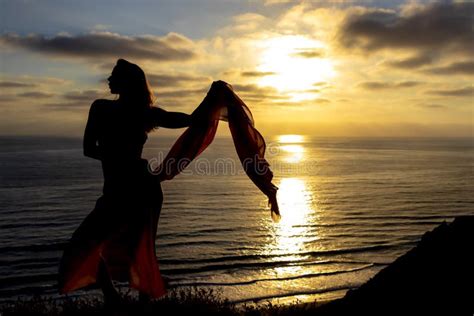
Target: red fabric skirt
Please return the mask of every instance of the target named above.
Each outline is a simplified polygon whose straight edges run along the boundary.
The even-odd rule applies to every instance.
[[[155,250],[155,241],[158,221],[161,209],[163,198],[160,182],[150,174],[142,160],[139,167],[127,172],[122,163],[120,177],[112,183],[105,181],[104,193],[97,201],[94,209],[85,219],[74,233],[63,254],[59,269],[59,293],[67,293],[82,288],[88,285],[96,283],[100,259],[104,260],[109,274],[113,280],[129,282],[129,286],[147,294],[155,298],[163,296],[166,292],[165,286],[160,273]]]

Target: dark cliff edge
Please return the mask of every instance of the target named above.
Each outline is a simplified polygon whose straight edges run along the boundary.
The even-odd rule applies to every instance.
[[[445,222],[431,231],[424,234],[417,246],[396,260],[366,283],[357,289],[350,291],[342,298],[324,305],[316,309],[316,315],[468,315],[474,315],[474,216],[457,217],[451,224]]]

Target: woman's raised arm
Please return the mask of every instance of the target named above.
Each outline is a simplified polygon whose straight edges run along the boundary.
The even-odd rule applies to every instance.
[[[179,128],[188,127],[191,123],[191,115],[180,112],[170,112],[158,107],[154,107],[152,112],[154,125],[158,127],[173,128]]]

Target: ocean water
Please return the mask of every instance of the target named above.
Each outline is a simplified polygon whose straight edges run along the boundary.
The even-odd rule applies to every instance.
[[[346,291],[362,284],[395,259],[416,245],[423,233],[459,215],[474,215],[474,144],[472,139],[316,138],[309,136],[286,136],[267,137],[267,157],[274,173],[274,183],[279,187],[278,198],[283,219],[278,223],[272,222],[266,198],[242,172],[231,138],[218,138],[185,172],[174,179],[163,183],[164,199],[156,244],[162,274],[169,278],[172,288],[196,286],[216,289],[225,297],[234,302],[266,302],[284,303],[292,301],[329,300],[342,296]],[[91,210],[102,189],[102,176],[99,162],[83,157],[80,139],[34,137],[0,137],[0,296],[2,300],[37,294],[56,295],[56,274],[62,250],[72,233]],[[159,161],[170,147],[175,138],[155,137],[149,139],[143,155],[153,163]]]

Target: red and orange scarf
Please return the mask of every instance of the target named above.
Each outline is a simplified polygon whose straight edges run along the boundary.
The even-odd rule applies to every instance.
[[[170,180],[186,168],[190,162],[203,152],[213,140],[220,120],[228,121],[235,147],[242,165],[247,175],[255,184],[269,199],[272,219],[278,222],[280,215],[276,195],[278,189],[272,182],[273,175],[268,163],[264,157],[266,146],[264,139],[255,127],[252,115],[248,107],[234,92],[230,85],[222,81],[215,81],[205,98],[192,114],[194,122],[176,141],[163,161],[153,172],[163,180]]]

